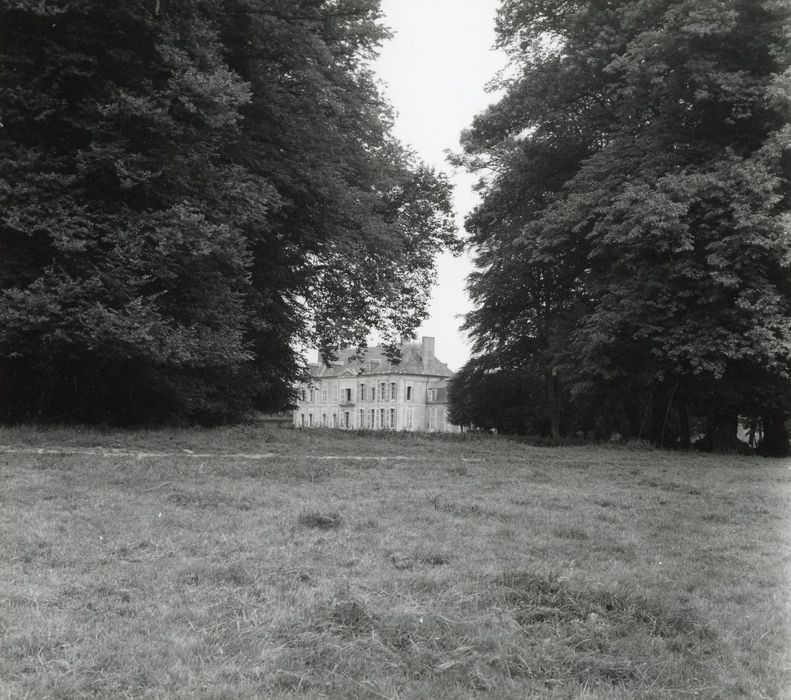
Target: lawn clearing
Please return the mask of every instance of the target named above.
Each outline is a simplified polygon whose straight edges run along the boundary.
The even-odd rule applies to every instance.
[[[273,430],[248,426],[224,430],[112,432],[0,429],[0,434],[0,521],[0,697],[157,697],[558,698],[791,697],[791,462],[592,447],[534,448],[505,440]]]

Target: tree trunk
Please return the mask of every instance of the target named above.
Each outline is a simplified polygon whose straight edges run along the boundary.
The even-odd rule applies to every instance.
[[[546,374],[546,380],[547,400],[549,409],[550,429],[550,435],[552,439],[556,439],[560,437],[560,411],[558,393],[558,378],[551,369]]]
[[[732,452],[732,444],[736,437],[738,425],[738,417],[734,414],[721,414],[716,417],[711,431],[712,447],[713,452]]]
[[[779,457],[785,457],[789,455],[789,434],[785,425],[786,416],[783,412],[776,411],[762,415],[763,432],[763,436],[758,447],[758,453],[764,456]]]
[[[713,417],[707,434],[699,447],[705,450],[718,453],[735,454],[752,454],[752,449],[745,443],[738,439],[737,435],[738,421],[738,414],[729,412],[722,412]]]
[[[11,420],[14,416],[14,398],[13,379],[14,375],[12,362],[7,359],[0,359],[0,420],[6,421]]]
[[[650,409],[648,422],[649,426],[648,430],[651,443],[656,447],[663,448],[667,440],[665,433],[665,429],[664,418],[666,414],[666,408],[665,393],[659,386],[655,386],[652,392],[650,400]]]
[[[684,450],[689,450],[691,446],[691,440],[688,406],[684,397],[678,401],[677,409],[679,422],[679,447]]]
[[[624,409],[626,416],[626,423],[628,426],[629,434],[624,437],[627,439],[638,439],[642,438],[641,431],[642,428],[640,406],[638,402],[635,398],[630,396],[624,399]]]

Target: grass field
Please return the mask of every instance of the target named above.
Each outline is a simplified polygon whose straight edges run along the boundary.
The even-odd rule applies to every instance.
[[[0,429],[0,643],[0,697],[351,698],[736,698],[791,698],[791,461],[693,455],[621,448],[535,448],[498,438],[456,439],[396,435],[378,436],[241,427],[214,431],[96,432],[69,430]]]

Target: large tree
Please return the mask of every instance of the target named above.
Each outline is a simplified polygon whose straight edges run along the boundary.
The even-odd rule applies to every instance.
[[[437,250],[455,244],[447,183],[419,163],[390,136],[390,113],[373,80],[368,60],[387,32],[379,25],[378,0],[142,0],[118,6],[93,0],[0,1],[0,371],[2,408],[7,417],[41,416],[96,420],[215,419],[237,414],[254,404],[264,408],[284,408],[300,368],[298,346],[317,343],[328,355],[341,344],[363,341],[371,326],[392,339],[415,328],[423,317]]]
[[[490,365],[491,356],[486,356],[469,361],[450,381],[448,398],[451,422],[457,425],[472,426],[487,430],[494,429],[503,434],[523,434],[546,437],[552,434],[553,407],[548,405],[544,390],[543,369],[525,366],[516,369],[504,368]],[[558,411],[558,424],[555,429],[560,430],[560,415]]]
[[[776,431],[768,440],[788,447],[781,426],[791,404],[791,246],[788,233],[790,140],[789,119],[789,7],[769,0],[631,0],[624,2],[547,0],[531,2],[504,0],[498,18],[499,43],[510,52],[515,68],[502,82],[505,98],[477,118],[464,140],[466,162],[473,170],[487,170],[482,203],[467,223],[481,254],[470,286],[479,308],[467,319],[480,352],[503,354],[515,363],[514,347],[531,363],[540,356],[550,374],[569,387],[580,406],[622,404],[627,419],[621,429],[667,444],[672,439],[687,445],[696,420],[720,449],[734,443],[738,414],[761,415]]]

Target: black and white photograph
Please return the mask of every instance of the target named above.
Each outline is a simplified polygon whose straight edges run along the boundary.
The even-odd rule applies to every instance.
[[[459,700],[791,700],[791,0],[0,0],[0,700],[154,699]]]

